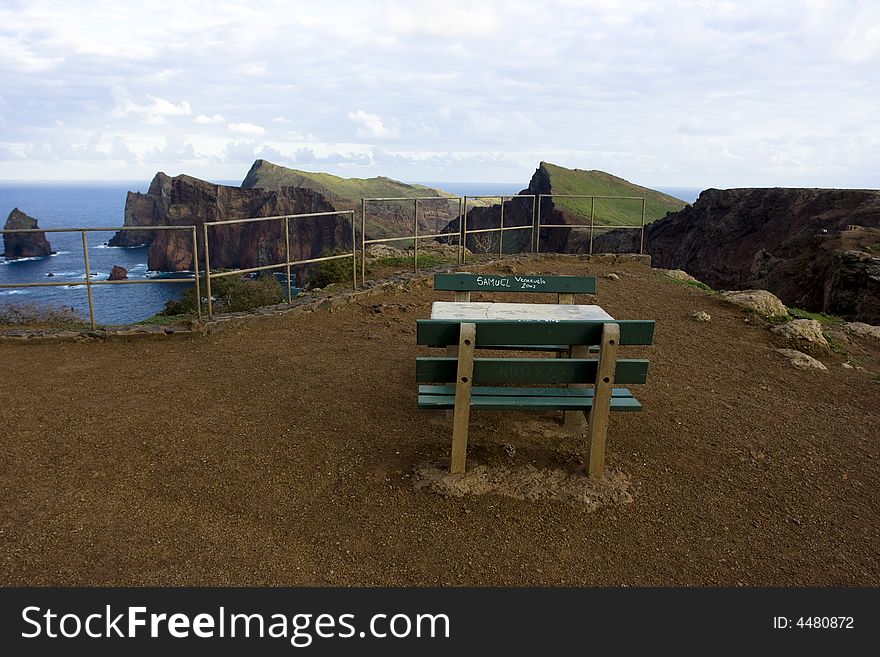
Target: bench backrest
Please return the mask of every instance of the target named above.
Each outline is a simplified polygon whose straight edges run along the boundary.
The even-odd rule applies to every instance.
[[[533,275],[507,275],[456,273],[439,274],[434,274],[434,290],[456,291],[456,300],[469,300],[469,292],[487,292],[556,293],[561,295],[596,294],[596,278],[592,276],[555,276]],[[467,298],[459,299],[460,295]]]
[[[618,345],[647,345],[653,342],[654,320],[576,321],[511,321],[485,320],[471,323],[476,327],[473,347],[504,344],[511,348],[556,343],[572,345],[599,345],[605,324],[617,325],[619,329]],[[472,384],[550,384],[595,383],[599,367],[599,359],[575,358],[568,359],[546,358],[473,358]],[[417,343],[424,346],[439,347],[459,344],[462,322],[451,320],[417,320]],[[420,383],[453,382],[457,380],[458,359],[453,357],[417,357],[416,378]],[[641,384],[647,381],[648,361],[641,359],[615,359],[613,381],[618,384]]]

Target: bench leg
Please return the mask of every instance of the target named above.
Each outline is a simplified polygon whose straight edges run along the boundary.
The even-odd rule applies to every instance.
[[[579,433],[585,428],[585,415],[589,412],[575,411],[564,411],[564,426],[566,430]],[[588,358],[589,352],[589,347],[585,345],[573,345],[569,351],[569,358],[584,359]],[[568,388],[585,388],[587,384],[569,384]]]
[[[447,357],[458,358],[459,352],[459,348],[457,344],[455,345],[448,345],[446,349],[446,353]],[[446,421],[452,421],[454,417],[454,410],[445,410],[444,412]]]
[[[593,403],[589,427],[589,445],[588,470],[590,479],[601,479],[604,472],[605,449],[607,428],[610,412],[612,391],[615,373],[617,349],[619,341],[619,325],[607,322],[603,327]]]
[[[469,412],[470,412],[476,325],[472,323],[461,323],[460,328],[460,336],[458,348],[458,358],[452,444],[451,462],[450,473],[459,474],[465,471],[468,434]]]

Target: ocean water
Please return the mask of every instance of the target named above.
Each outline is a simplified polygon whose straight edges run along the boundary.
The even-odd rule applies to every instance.
[[[41,228],[104,227],[114,228],[122,225],[126,191],[147,191],[149,181],[99,183],[22,183],[0,182],[0,222],[4,222],[14,206],[37,219]],[[11,303],[47,304],[75,309],[82,317],[88,319],[88,303],[81,233],[76,232],[45,234],[56,254],[48,257],[10,260],[0,257],[0,283],[54,282],[71,281],[70,287],[0,289],[0,306]],[[167,300],[178,298],[190,283],[147,285],[92,285],[96,321],[101,324],[129,323],[142,320],[162,310]],[[147,270],[147,248],[112,248],[105,245],[115,232],[87,232],[88,250],[92,280],[106,280],[113,266],[118,265],[127,268],[129,280],[165,277],[169,275]]]
[[[37,219],[41,228],[118,227],[122,225],[127,191],[147,192],[149,181],[42,183],[0,182],[0,223],[15,207]],[[8,260],[0,256],[0,284],[71,281],[69,286],[45,288],[0,288],[0,306],[12,303],[48,304],[75,309],[85,319],[89,316],[81,233],[46,233],[55,254],[49,257]],[[162,310],[167,300],[178,299],[191,282],[174,284],[92,285],[96,321],[100,324],[132,323],[145,319]],[[147,247],[117,248],[105,246],[115,231],[87,233],[90,268],[94,280],[106,280],[113,265],[126,267],[130,279],[178,278],[182,275],[148,271],[147,266]],[[459,195],[515,194],[527,186],[520,183],[421,183]],[[697,188],[657,188],[692,203],[701,191]],[[218,181],[222,184],[238,185],[237,181]]]
[[[147,192],[149,181],[40,183],[0,182],[0,222],[4,222],[11,211],[15,207],[38,220],[40,228],[119,227],[123,224],[125,200],[127,191]],[[69,286],[45,288],[0,288],[0,306],[12,303],[48,304],[75,309],[84,318],[88,318],[88,303],[81,233],[46,233],[55,254],[49,257],[8,260],[0,256],[0,284],[71,281]],[[167,300],[178,299],[190,284],[92,285],[96,321],[100,324],[119,324],[136,322],[147,318],[162,310]],[[89,262],[93,280],[106,280],[113,265],[127,268],[129,279],[169,278],[181,276],[147,270],[147,247],[125,248],[105,246],[113,235],[112,231],[87,233]],[[523,185],[463,183],[448,191],[463,194],[515,194]],[[217,180],[218,183],[238,185],[238,181]]]

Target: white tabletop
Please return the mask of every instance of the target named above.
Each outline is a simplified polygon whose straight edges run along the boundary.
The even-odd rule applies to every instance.
[[[447,302],[439,301],[432,304],[431,319],[474,320],[545,320],[549,321],[570,320],[613,320],[613,318],[598,305],[582,305],[526,303],[460,302]]]

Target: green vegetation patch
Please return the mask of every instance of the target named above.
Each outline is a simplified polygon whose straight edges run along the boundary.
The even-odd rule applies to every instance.
[[[815,313],[797,308],[789,308],[789,313],[793,319],[810,319],[815,320],[824,325],[834,325],[841,324],[845,321],[842,318],[824,313]]]
[[[241,312],[259,307],[278,304],[284,301],[281,286],[272,274],[255,278],[235,276],[211,278],[211,292],[214,312]],[[143,323],[175,323],[176,319],[182,316],[193,317],[197,312],[196,297],[194,287],[184,291],[180,300],[171,300],[166,303],[163,311]],[[200,279],[200,289],[203,294],[207,294],[207,285],[204,275]],[[206,298],[202,297],[203,308],[207,303]],[[157,317],[176,318],[166,321]]]
[[[717,291],[712,288],[708,285],[698,280],[685,280],[671,277],[664,274],[663,279],[668,282],[676,284],[689,286],[711,294],[717,294]]]
[[[645,222],[648,223],[663,217],[668,212],[678,211],[687,206],[687,202],[655,190],[637,185],[623,179],[601,171],[590,171],[570,169],[547,163],[540,164],[550,176],[551,190],[554,195],[572,194],[577,195],[645,197]],[[640,226],[642,200],[594,199],[593,204],[594,225],[625,225]],[[553,200],[554,204],[581,216],[585,223],[589,223],[591,208],[591,198],[558,198],[554,196]]]

